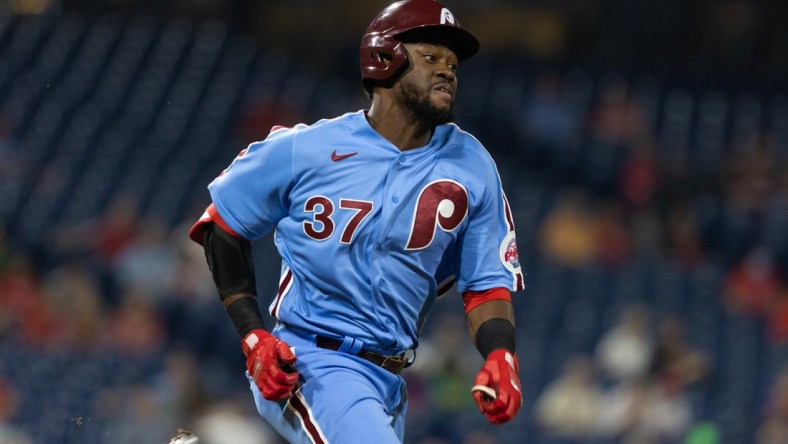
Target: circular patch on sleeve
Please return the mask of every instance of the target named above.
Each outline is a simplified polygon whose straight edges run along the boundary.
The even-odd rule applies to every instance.
[[[500,246],[500,258],[505,267],[510,271],[514,273],[520,272],[520,264],[518,250],[515,233],[510,231],[504,238]]]

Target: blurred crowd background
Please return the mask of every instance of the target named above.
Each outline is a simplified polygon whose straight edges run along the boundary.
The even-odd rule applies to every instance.
[[[788,443],[788,132],[788,4],[780,1],[446,0],[456,16],[482,40],[482,53],[461,66],[456,120],[485,144],[496,159],[514,214],[527,290],[515,295],[524,407],[513,423],[493,428],[476,411],[468,389],[482,361],[468,339],[458,295],[439,300],[425,327],[416,365],[403,372],[411,391],[407,443],[690,443]],[[201,249],[188,240],[187,229],[210,201],[205,186],[249,143],[264,137],[272,125],[308,122],[367,107],[358,75],[357,46],[365,27],[387,1],[51,0],[0,1],[0,443],[167,443],[180,429],[194,430],[205,444],[278,443],[278,438],[254,412],[237,335],[218,301]],[[280,264],[269,237],[254,245],[260,296],[266,306],[275,293]]]

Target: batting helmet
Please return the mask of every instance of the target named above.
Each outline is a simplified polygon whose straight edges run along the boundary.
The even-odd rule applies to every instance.
[[[405,38],[415,35],[425,37],[425,41],[439,39],[447,42],[457,55],[458,61],[462,61],[476,54],[479,48],[479,42],[471,33],[461,28],[459,23],[445,5],[435,0],[404,0],[392,4],[385,8],[373,19],[361,41],[360,54],[362,81],[369,92],[368,80],[381,81],[393,80],[407,65],[407,55],[402,42]]]

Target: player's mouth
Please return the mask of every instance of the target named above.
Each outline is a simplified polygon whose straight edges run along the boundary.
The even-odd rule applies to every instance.
[[[433,91],[438,93],[439,96],[443,97],[447,100],[451,101],[454,94],[452,88],[447,84],[439,84],[433,88]]]

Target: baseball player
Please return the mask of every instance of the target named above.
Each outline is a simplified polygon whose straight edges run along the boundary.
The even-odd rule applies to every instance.
[[[469,392],[491,424],[511,421],[522,404],[511,293],[523,287],[512,216],[493,160],[479,141],[450,122],[457,90],[457,65],[478,52],[478,40],[461,26],[447,7],[434,0],[405,0],[387,6],[371,23],[360,44],[362,84],[371,100],[369,109],[290,128],[275,127],[263,141],[251,144],[208,187],[213,202],[189,233],[192,239],[202,244],[221,300],[240,334],[250,384],[259,413],[291,443],[402,443],[408,394],[400,372],[413,358],[422,324],[435,299],[455,285],[463,299],[471,337],[485,361]],[[277,321],[271,332],[265,331],[258,306],[250,243],[272,231],[282,260],[279,290],[267,310]]]

